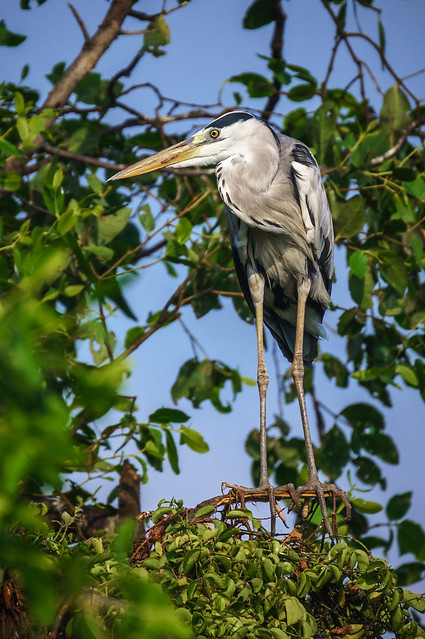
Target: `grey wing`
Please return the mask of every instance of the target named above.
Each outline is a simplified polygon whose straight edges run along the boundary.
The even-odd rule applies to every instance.
[[[264,305],[264,321],[278,344],[284,356],[292,363],[295,345],[296,328],[294,324],[284,319],[279,313],[279,303],[284,309],[293,302],[285,298],[283,292],[279,286],[264,274],[266,288],[273,292],[276,305]],[[247,269],[249,261],[248,252],[251,229],[228,209],[229,235],[233,259],[238,280],[245,298],[251,311],[255,317],[255,310],[249,287]],[[304,340],[304,362],[306,366],[311,366],[311,362],[317,355],[317,338],[305,333]],[[262,272],[262,265],[257,261],[255,266]]]
[[[312,246],[326,291],[330,297],[332,285],[334,244],[333,224],[319,166],[309,149],[303,143],[297,142],[292,146],[291,161],[291,166],[293,174],[293,180],[300,206],[307,237],[307,242]]]

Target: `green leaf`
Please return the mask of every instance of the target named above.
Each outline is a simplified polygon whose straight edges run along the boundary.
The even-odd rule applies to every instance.
[[[399,551],[401,555],[408,553],[411,553],[416,556],[425,552],[425,534],[422,528],[419,524],[408,519],[404,519],[398,526],[397,531],[397,540]]]
[[[360,512],[368,514],[374,514],[383,511],[383,506],[377,502],[367,501],[361,498],[351,498],[350,501],[353,506]]]
[[[409,114],[410,110],[410,104],[406,95],[396,82],[384,95],[382,108],[380,114],[381,121],[386,123],[389,125],[390,129],[397,132],[402,130],[409,124],[410,120]]]
[[[175,230],[175,235],[177,240],[179,244],[185,244],[190,237],[192,232],[192,225],[189,220],[185,216],[179,220]]]
[[[86,178],[91,188],[96,194],[101,195],[104,189],[104,184],[96,175],[89,173],[90,174],[86,174]]]
[[[240,83],[246,86],[249,96],[253,98],[260,97],[267,97],[274,92],[274,86],[269,80],[260,74],[247,72],[232,77],[228,80],[233,83]]]
[[[367,270],[368,263],[366,254],[363,251],[359,250],[351,254],[349,260],[349,265],[351,270],[357,277],[362,279],[365,275]]]
[[[289,635],[282,630],[278,628],[270,628],[269,632],[272,636],[273,639],[289,639]]]
[[[128,348],[141,337],[145,332],[145,328],[143,327],[138,326],[134,326],[127,331],[124,345],[126,349]]]
[[[404,364],[396,364],[396,373],[400,375],[408,386],[415,388],[419,388],[419,382],[417,374],[413,368]]]
[[[286,67],[294,72],[294,76],[312,85],[317,87],[318,83],[316,79],[307,68],[298,65],[292,64],[286,64]]]
[[[348,462],[350,458],[350,453],[348,443],[344,434],[341,429],[334,425],[325,435],[320,452],[320,467],[327,475],[333,479],[335,479],[340,475],[343,468]]]
[[[158,508],[154,511],[154,512],[151,517],[152,522],[155,523],[161,519],[165,515],[170,514],[173,510],[171,506],[163,506]]]
[[[63,74],[65,70],[66,66],[66,62],[60,62],[56,64],[55,64],[51,72],[45,76],[51,83],[54,86]]]
[[[20,116],[17,118],[17,122],[16,124],[18,132],[20,138],[23,142],[26,141],[29,135],[28,121],[24,117]]]
[[[22,82],[28,75],[30,68],[31,67],[27,64],[25,64],[22,69],[21,71],[20,82]]]
[[[324,369],[325,373],[329,379],[334,378],[337,386],[343,388],[347,388],[349,380],[349,375],[347,367],[337,358],[332,355],[328,353],[323,353],[320,358],[324,365]]]
[[[0,175],[1,186],[8,191],[16,191],[20,188],[22,179],[20,174],[13,172],[5,172]]]
[[[178,454],[176,445],[174,439],[173,435],[168,429],[165,431],[166,441],[166,449],[169,462],[171,467],[175,474],[179,474],[180,472],[178,461]]]
[[[221,412],[230,412],[231,408],[230,404],[225,405],[221,402],[220,393],[227,382],[231,383],[234,395],[241,391],[241,381],[238,371],[231,369],[221,362],[208,360],[208,359],[200,361],[194,358],[184,363],[180,369],[176,380],[172,387],[171,391],[172,397],[175,402],[184,397],[190,400],[195,408],[199,407],[202,402],[209,399],[216,409]]]
[[[410,507],[411,503],[412,491],[404,493],[395,495],[391,497],[387,504],[386,509],[386,514],[390,520],[396,520],[404,518]]]
[[[155,220],[150,208],[149,204],[144,204],[140,210],[145,211],[139,215],[139,220],[142,226],[147,233],[149,233],[153,231],[155,227]]]
[[[100,217],[96,220],[98,229],[97,238],[99,244],[107,244],[113,240],[124,228],[128,223],[131,213],[131,208],[123,207],[115,213]]]
[[[190,448],[196,452],[203,454],[209,451],[209,447],[200,433],[193,429],[183,426],[180,429],[181,436],[180,437],[180,444],[186,444]]]
[[[57,190],[61,185],[63,180],[64,175],[62,169],[60,168],[58,169],[57,169],[53,177],[52,184],[53,189]]]
[[[59,217],[57,225],[58,230],[61,235],[64,235],[75,226],[78,220],[78,214],[77,209],[69,208]]]
[[[284,606],[286,614],[286,622],[288,626],[294,625],[300,621],[306,619],[307,614],[305,609],[303,605],[294,597],[289,596],[284,599]]]
[[[375,462],[371,459],[367,457],[363,456],[359,456],[353,460],[353,463],[357,468],[356,474],[359,479],[365,483],[373,486],[379,483],[381,487],[385,488],[386,483],[382,476],[381,472],[379,468]]]
[[[380,430],[384,429],[385,425],[384,415],[376,408],[372,405],[367,403],[356,403],[348,406],[339,414],[346,419],[352,428],[366,429],[370,428]]]
[[[160,423],[164,424],[171,423],[182,423],[187,421],[191,418],[185,413],[177,409],[167,408],[161,408],[152,413],[149,417],[149,421],[155,423]]]
[[[79,294],[85,287],[86,286],[82,284],[80,285],[74,284],[76,285],[69,285],[65,287],[64,291],[64,295],[68,297],[73,297]]]
[[[18,149],[15,145],[4,139],[0,139],[0,149],[4,154],[13,156],[18,157],[26,157],[24,153]]]
[[[414,181],[416,177],[416,173],[414,169],[404,166],[400,166],[402,167],[397,167],[393,169],[393,177],[401,181],[406,182]]]
[[[336,239],[356,236],[361,231],[364,226],[366,218],[365,209],[365,200],[359,196],[353,196],[345,202],[341,209],[341,213],[338,214],[335,225]]]
[[[399,456],[398,451],[391,437],[384,433],[380,432],[367,435],[363,434],[363,445],[365,449],[372,454],[377,456],[384,461],[391,464],[398,464],[399,460]]]
[[[255,0],[248,8],[243,19],[243,27],[246,29],[256,29],[268,24],[274,20],[274,9],[272,0]]]
[[[287,94],[287,98],[292,101],[298,102],[302,102],[306,100],[312,99],[316,93],[316,87],[309,83],[307,84],[300,84],[293,87],[289,90]]]
[[[4,46],[13,47],[20,45],[24,41],[25,41],[27,36],[18,34],[10,31],[7,28],[4,20],[0,20],[0,46]]]
[[[316,146],[316,152],[319,163],[322,164],[328,161],[333,161],[334,140],[336,132],[336,126],[337,122],[336,113],[333,102],[324,101],[315,112],[312,120],[314,139]]]
[[[215,506],[210,505],[206,505],[197,510],[194,517],[197,518],[207,516],[215,512],[216,509]]]
[[[398,578],[398,582],[400,586],[404,586],[409,585],[416,584],[423,578],[424,568],[424,564],[421,562],[409,562],[398,567],[395,572],[396,572]]]
[[[425,613],[425,600],[424,595],[415,593],[409,590],[403,590],[403,601],[407,603],[409,607],[413,607],[416,610],[421,613]]]
[[[375,282],[370,268],[366,268],[364,276],[360,278],[352,271],[350,271],[348,281],[350,293],[354,302],[363,309],[372,308],[373,304],[372,294],[375,286]]]
[[[251,511],[247,509],[243,509],[242,508],[238,509],[234,509],[229,511],[225,513],[225,517],[231,519],[247,519],[252,520],[253,516]]]
[[[17,91],[15,93],[14,100],[15,110],[18,116],[20,115],[24,115],[25,113],[25,103],[24,98],[21,92]]]
[[[149,23],[144,35],[144,46],[148,48],[153,47],[164,46],[170,43],[170,30],[168,24],[165,19],[163,14],[159,14],[154,20]]]

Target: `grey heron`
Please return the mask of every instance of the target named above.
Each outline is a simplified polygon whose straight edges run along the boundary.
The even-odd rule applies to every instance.
[[[146,158],[115,174],[110,180],[132,177],[159,169],[215,165],[218,191],[228,210],[229,233],[235,267],[242,290],[256,321],[258,365],[257,378],[260,400],[260,490],[269,493],[273,516],[274,490],[269,481],[267,466],[266,396],[269,379],[263,353],[263,323],[268,327],[284,355],[292,364],[292,374],[298,397],[306,449],[308,482],[295,491],[290,485],[291,493],[298,506],[300,496],[308,490],[317,495],[327,533],[332,534],[324,491],[342,497],[348,513],[349,505],[344,493],[333,485],[323,484],[319,480],[310,433],[303,386],[304,365],[310,366],[317,355],[318,339],[327,336],[321,321],[330,301],[333,271],[333,225],[319,167],[308,147],[296,139],[277,133],[266,123],[246,111],[233,111],[217,118],[186,140]]]

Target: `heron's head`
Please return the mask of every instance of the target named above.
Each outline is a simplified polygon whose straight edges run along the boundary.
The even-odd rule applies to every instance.
[[[261,120],[246,111],[235,111],[219,117],[211,122],[188,139],[144,159],[122,170],[109,179],[113,180],[131,177],[169,167],[178,168],[214,165],[234,155],[246,155],[260,146],[269,145],[278,152],[279,143],[277,137],[271,128]]]

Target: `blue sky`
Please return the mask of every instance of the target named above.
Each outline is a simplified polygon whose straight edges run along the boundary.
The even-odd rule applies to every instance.
[[[168,16],[172,41],[162,59],[144,56],[132,78],[132,82],[152,82],[171,98],[203,104],[215,103],[221,88],[223,104],[233,106],[232,92],[240,87],[226,84],[222,90],[224,78],[246,71],[266,72],[265,63],[256,54],[268,55],[272,26],[249,32],[241,28],[242,17],[249,3],[242,0],[192,0],[189,6]],[[222,480],[250,485],[250,460],[244,451],[245,436],[258,422],[258,397],[256,388],[246,387],[234,404],[232,414],[220,415],[206,405],[196,412],[184,402],[178,406],[192,415],[192,426],[202,431],[212,450],[204,456],[180,448],[182,475],[176,477],[170,469],[162,474],[151,471],[151,481],[143,488],[142,509],[154,508],[160,498],[176,496],[189,505],[219,493]],[[20,10],[17,1],[4,3],[1,14],[10,30],[28,35],[27,41],[15,49],[0,48],[0,64],[5,78],[18,82],[22,66],[30,60],[30,72],[26,82],[39,88],[44,97],[51,87],[45,76],[57,61],[71,62],[82,46],[81,31],[64,0],[48,0],[43,6],[27,11]],[[193,356],[191,346],[179,323],[175,322],[148,341],[132,358],[133,374],[127,391],[139,395],[139,416],[142,421],[159,406],[171,406],[169,389],[182,362]],[[423,483],[423,446],[417,446],[423,436],[424,404],[412,390],[393,391],[394,407],[389,411],[378,406],[386,416],[388,430],[400,449],[401,465],[383,471],[389,478],[388,495],[404,492]],[[317,0],[291,0],[283,4],[287,14],[284,54],[288,62],[305,66],[320,79],[324,77],[334,33],[330,19]],[[226,300],[223,311],[212,313],[197,322],[189,309],[183,317],[212,359],[221,359],[251,379],[256,377],[255,328],[240,321]],[[376,4],[384,9],[382,17],[387,36],[387,54],[396,72],[405,77],[425,66],[425,46],[424,42],[425,4],[422,0],[382,0]],[[140,276],[130,290],[131,303],[142,323],[149,310],[160,308],[176,284],[168,278],[161,264]],[[348,390],[338,390],[322,375],[318,375],[317,386],[319,397],[336,413],[351,402],[370,401],[370,396],[352,383]],[[141,44],[141,36],[121,37],[103,57],[98,69],[104,76],[111,76],[126,65]],[[92,33],[100,22],[108,5],[104,0],[75,0],[73,4]],[[351,306],[346,286],[344,253],[337,251],[336,260],[337,281],[333,293],[334,304]],[[394,82],[388,73],[383,74],[375,52],[359,41],[355,50],[373,69],[384,91]],[[353,74],[352,61],[343,53],[336,64],[331,84],[342,87]],[[271,379],[268,398],[269,420],[277,411],[277,384],[270,350],[267,359]],[[156,104],[151,91],[141,90],[133,93],[133,103],[142,113],[151,113]],[[293,434],[302,435],[297,405],[284,407],[284,418],[292,424]],[[361,12],[364,31],[376,39],[377,25],[374,12]],[[330,331],[330,341],[325,347],[344,360],[344,342]],[[409,86],[419,97],[425,95],[423,73],[408,80]],[[415,518],[420,519],[425,510],[424,491],[415,490]],[[161,3],[156,0],[147,0],[139,5],[144,12],[156,12]],[[372,80],[368,80],[368,89],[375,106],[379,109],[381,99]],[[277,109],[282,114],[299,106],[283,99]],[[120,320],[114,328],[121,338],[130,324]],[[326,322],[331,328],[336,326],[337,314],[328,312]],[[264,102],[246,100],[244,106],[261,109]],[[139,29],[141,24],[129,19],[124,28]],[[341,488],[349,486],[344,476],[340,481]],[[312,419],[313,440],[317,441],[314,423]],[[286,370],[287,362],[281,361],[281,371]],[[351,31],[356,28],[351,15]],[[377,489],[371,495],[380,499]]]

